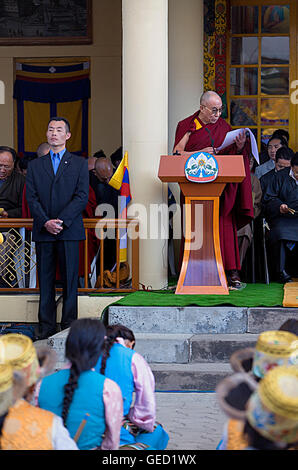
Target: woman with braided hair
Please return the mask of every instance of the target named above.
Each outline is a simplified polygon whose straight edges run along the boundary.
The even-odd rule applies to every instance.
[[[121,428],[123,413],[122,397],[120,388],[116,383],[102,375],[95,372],[94,368],[102,351],[105,333],[105,328],[100,320],[88,318],[73,321],[66,341],[65,354],[70,363],[70,368],[60,370],[42,380],[38,395],[38,405],[42,408],[51,411],[61,417],[71,436],[75,439],[80,450],[94,449],[99,448],[103,450],[117,450],[119,446]],[[86,425],[78,438],[78,430],[82,429],[82,423]]]
[[[96,371],[116,382],[119,386],[121,390],[123,398],[123,412],[124,418],[121,430],[120,439],[120,447],[130,448],[142,450],[162,450],[166,448],[169,439],[168,435],[161,425],[155,421],[156,416],[155,391],[155,382],[153,374],[148,364],[142,356],[133,350],[135,343],[135,338],[133,332],[128,328],[120,324],[111,325],[106,328],[106,337],[104,343],[103,351],[95,367]],[[133,394],[135,391],[135,399],[133,403]]]

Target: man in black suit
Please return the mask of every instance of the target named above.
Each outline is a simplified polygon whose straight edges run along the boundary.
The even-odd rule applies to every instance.
[[[79,254],[79,241],[85,239],[85,233],[83,224],[82,213],[88,203],[89,180],[87,159],[69,153],[66,148],[66,142],[71,136],[69,123],[65,118],[55,117],[49,121],[47,132],[47,139],[50,146],[50,153],[32,161],[28,166],[26,181],[26,194],[28,205],[34,220],[33,225],[32,238],[36,243],[37,266],[40,292],[39,313],[39,330],[38,339],[46,338],[56,333],[56,314],[55,291],[56,267],[58,259],[63,288],[63,303],[61,325],[62,329],[68,328],[77,317],[77,297]]]

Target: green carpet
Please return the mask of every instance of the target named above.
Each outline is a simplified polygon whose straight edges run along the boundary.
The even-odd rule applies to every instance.
[[[243,290],[237,291],[230,291],[229,295],[175,295],[174,290],[158,291],[140,291],[129,294],[112,305],[125,306],[177,306],[181,307],[188,306],[221,306],[229,305],[240,307],[270,307],[283,305],[284,287],[282,284],[272,283],[268,285],[264,284],[248,284]]]

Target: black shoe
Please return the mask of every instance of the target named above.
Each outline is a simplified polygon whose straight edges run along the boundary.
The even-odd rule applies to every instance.
[[[293,282],[291,277],[284,269],[283,271],[279,273],[278,280],[278,282],[282,283],[285,284],[283,283]]]

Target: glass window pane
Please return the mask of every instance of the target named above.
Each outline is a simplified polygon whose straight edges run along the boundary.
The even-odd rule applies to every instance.
[[[280,95],[289,94],[289,68],[287,67],[284,68],[272,67],[261,68],[261,92],[265,94],[274,95]]]
[[[274,5],[270,6],[262,6],[262,33],[278,33],[276,34],[285,33],[285,34],[289,33],[289,23],[290,9],[289,5]]]
[[[252,34],[258,32],[258,6],[235,6],[231,8],[231,26],[232,34]]]
[[[241,38],[231,38],[231,65],[252,64],[258,64],[258,37],[245,37]]]
[[[287,126],[289,123],[289,99],[281,98],[271,98],[269,99],[265,98],[261,100],[261,125],[278,126],[276,127],[283,126]]]
[[[230,95],[256,95],[258,92],[258,72],[257,68],[230,68]]]
[[[290,52],[289,43],[289,37],[263,37],[261,40],[261,58],[262,64],[289,64],[289,56]]]
[[[253,99],[247,98],[249,99],[232,99],[230,108],[231,112],[231,126],[244,126],[257,125],[257,99]]]

